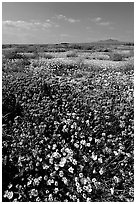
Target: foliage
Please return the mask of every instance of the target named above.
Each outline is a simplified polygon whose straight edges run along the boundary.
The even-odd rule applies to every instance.
[[[16,52],[8,52],[4,54],[6,59],[12,60],[13,59],[21,59],[22,57],[22,55],[21,55]]]
[[[36,53],[30,53],[24,52],[23,54],[24,58],[29,59],[27,60],[36,59],[38,58],[38,54]]]
[[[123,67],[116,66],[106,67],[101,66],[91,65],[86,66],[83,60],[75,61],[65,60],[61,61],[52,59],[53,60],[38,61],[37,66],[33,66],[33,62],[25,72],[3,72],[3,84],[2,88],[3,100],[3,117],[12,110],[15,114],[12,121],[8,118],[3,122],[2,141],[3,189],[2,187],[3,201],[22,202],[36,202],[40,201],[45,202],[49,201],[64,202],[106,202],[120,202],[133,201],[134,197],[134,161],[133,157],[134,143],[134,125],[133,86],[133,69],[129,67],[124,73]],[[17,101],[21,110],[17,113]]]
[[[110,55],[110,59],[114,61],[122,61],[123,57],[122,54],[117,53],[113,53]]]
[[[24,57],[24,58],[14,60],[12,59],[13,60],[8,60],[4,57],[2,61],[2,70],[5,72],[21,72],[25,71],[25,68],[31,64],[29,60]]]
[[[91,54],[86,56],[86,59],[90,59],[101,60],[109,60],[110,59],[109,55],[108,55],[101,53],[97,52],[99,53],[93,53]]]
[[[42,56],[43,58],[50,59],[54,58],[55,57],[51,54],[47,53],[43,53]]]
[[[69,57],[77,57],[78,56],[76,52],[72,51],[70,52],[68,52],[66,56]]]

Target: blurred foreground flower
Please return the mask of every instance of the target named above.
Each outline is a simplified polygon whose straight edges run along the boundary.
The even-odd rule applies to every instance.
[[[11,191],[6,190],[4,195],[5,199],[7,197],[10,201],[13,197],[13,192]]]

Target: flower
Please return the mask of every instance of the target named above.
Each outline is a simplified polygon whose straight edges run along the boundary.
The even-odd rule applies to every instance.
[[[115,194],[114,193],[114,188],[110,188],[111,195]]]
[[[60,167],[64,167],[64,166],[66,162],[67,161],[65,157],[61,158],[61,160],[59,164]]]
[[[59,158],[60,156],[61,155],[57,152],[53,152],[52,157],[55,158]]]
[[[47,182],[47,185],[51,185],[52,184],[52,180],[50,178]]]
[[[5,199],[7,197],[10,201],[13,197],[13,192],[11,191],[6,190],[4,195]]]
[[[86,198],[87,196],[84,192],[83,194],[83,198]]]
[[[134,189],[135,188],[131,187],[129,189],[129,195],[133,197],[134,197]]]
[[[17,198],[16,198],[12,201],[14,202],[18,202]]]
[[[10,183],[8,186],[9,189],[12,188],[13,185]]]
[[[83,186],[83,190],[87,191],[88,187],[87,186]]]
[[[32,181],[33,180],[30,180],[27,182],[27,186],[31,185]]]
[[[83,170],[84,166],[80,164],[79,166],[81,171]]]
[[[71,155],[73,154],[73,151],[67,147],[65,150],[65,152]]]
[[[35,178],[33,182],[34,187],[36,184],[38,186],[40,182],[38,178]]]
[[[97,159],[97,154],[96,156],[94,152],[92,152],[92,158],[95,162]]]
[[[116,157],[118,154],[118,152],[117,151],[113,151],[113,152],[115,155]]]
[[[59,171],[59,176],[62,177],[63,177],[64,174],[63,171]]]
[[[77,148],[79,148],[79,144],[75,143],[74,142],[74,146]]]
[[[53,144],[52,149],[55,150],[57,146],[56,144]]]
[[[54,185],[57,186],[58,186],[58,182],[56,180]]]
[[[116,176],[113,177],[113,178],[115,181],[115,183],[119,183],[120,179]]]
[[[52,164],[53,164],[53,158],[51,158],[53,157],[49,158],[49,163]]]
[[[86,146],[89,147],[92,145],[89,143],[87,143]]]
[[[86,143],[86,141],[85,140],[81,140],[80,143],[80,144],[85,145]]]
[[[67,178],[65,177],[63,177],[62,180],[64,183],[65,184],[69,183],[68,182]]]
[[[77,165],[77,162],[74,158],[72,162],[74,165]]]
[[[47,195],[49,192],[49,190],[44,191],[46,192]]]
[[[89,136],[88,138],[90,142],[92,141],[92,137]]]
[[[82,192],[82,188],[79,186],[77,186],[77,192],[80,193]]]
[[[99,173],[101,176],[104,172],[102,167],[99,171]]]
[[[48,176],[46,174],[44,177],[44,180],[47,180],[48,178]]]
[[[79,177],[82,178],[83,178],[83,173],[79,173]]]
[[[90,199],[92,198],[87,197],[86,201],[89,202],[93,201]]]
[[[73,173],[74,169],[71,167],[67,170],[71,173]]]
[[[49,194],[49,198],[48,199],[49,201],[53,201],[53,195],[51,194]]]
[[[78,188],[80,185],[80,183],[76,181],[75,184]]]
[[[74,181],[75,180],[76,183],[78,181],[78,177],[75,177]]]
[[[37,197],[38,195],[38,191],[36,189],[32,189],[30,192],[32,196]]]
[[[89,120],[86,120],[86,123],[89,127]]]
[[[99,144],[101,141],[100,139],[96,139],[95,137],[95,143]]]
[[[83,158],[86,163],[88,160],[87,156],[85,155],[83,155]]]
[[[38,196],[36,199],[36,202],[40,202],[41,200]]]
[[[88,193],[91,193],[92,191],[92,187],[90,183],[87,187],[88,187],[87,190]]]
[[[40,162],[36,162],[36,165],[37,167],[40,166]]]
[[[56,171],[59,169],[59,165],[57,164],[55,164],[54,167]]]
[[[92,178],[92,182],[95,183],[97,181],[96,178]]]
[[[43,165],[43,169],[48,169],[50,167],[48,165],[44,163]]]
[[[102,135],[104,138],[106,135],[106,133],[103,132]]]
[[[99,159],[98,157],[98,162],[101,163],[103,162],[101,156]]]
[[[58,193],[59,189],[57,188],[55,188],[54,191],[55,194]]]

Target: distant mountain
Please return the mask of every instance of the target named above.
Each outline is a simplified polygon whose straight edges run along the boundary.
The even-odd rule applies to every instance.
[[[101,40],[94,43],[103,44],[124,44],[126,42],[122,42],[114,39],[109,39],[105,40]]]

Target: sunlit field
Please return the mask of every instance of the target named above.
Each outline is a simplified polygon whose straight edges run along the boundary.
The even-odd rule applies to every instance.
[[[134,88],[134,63],[133,46],[121,46],[101,48],[93,47],[89,49],[74,49],[58,48],[43,50],[21,51],[21,49],[3,47],[2,76],[2,173],[2,187],[3,201],[10,202],[18,201],[19,202],[56,202],[127,202],[134,201],[134,103],[134,98],[133,94]]]

